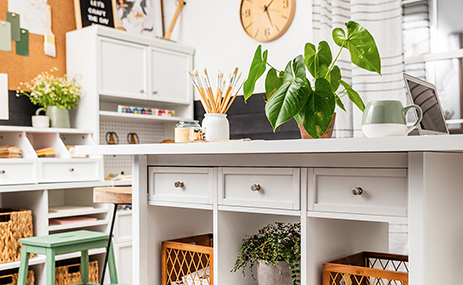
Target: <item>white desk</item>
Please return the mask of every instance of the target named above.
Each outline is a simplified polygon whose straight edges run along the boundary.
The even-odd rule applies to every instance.
[[[388,251],[388,222],[404,222],[409,224],[409,255],[410,285],[460,284],[463,276],[463,136],[404,137],[373,139],[339,139],[237,142],[218,143],[88,146],[77,147],[79,152],[91,154],[135,154],[133,173],[134,261],[133,268],[134,284],[160,284],[160,241],[179,237],[214,232],[214,280],[217,285],[256,284],[249,276],[230,272],[245,233],[253,235],[261,226],[278,221],[302,222],[302,285],[321,284],[322,263],[346,255],[363,250]],[[355,196],[351,194],[351,186],[362,186],[365,195]],[[263,192],[249,190],[248,183],[260,183],[263,187]],[[186,182],[185,188],[177,189],[170,184],[171,180]],[[186,187],[197,183],[202,187]]]

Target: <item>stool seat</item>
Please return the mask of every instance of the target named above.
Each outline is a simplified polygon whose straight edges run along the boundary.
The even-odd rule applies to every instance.
[[[100,232],[91,231],[83,230],[78,230],[80,231],[67,232],[55,234],[47,236],[39,236],[27,238],[23,238],[18,241],[21,243],[27,245],[45,247],[43,248],[63,247],[61,246],[73,245],[83,243],[95,242],[100,241],[106,242],[109,236],[110,235]]]
[[[132,204],[132,187],[101,187],[99,188],[94,188],[93,193],[93,199],[94,203],[101,203],[124,204]]]

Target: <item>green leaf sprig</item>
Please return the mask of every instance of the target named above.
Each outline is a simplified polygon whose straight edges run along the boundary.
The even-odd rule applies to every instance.
[[[329,127],[336,105],[345,111],[345,107],[340,99],[346,95],[363,113],[365,106],[361,97],[348,83],[342,80],[341,69],[335,64],[343,50],[347,49],[350,53],[352,63],[363,69],[381,74],[381,59],[374,38],[365,28],[356,22],[351,21],[346,23],[347,33],[341,28],[335,28],[332,33],[333,40],[341,48],[333,61],[330,45],[325,41],[320,42],[317,49],[312,43],[305,44],[304,56],[299,55],[288,63],[284,71],[279,71],[267,62],[268,50],[262,51],[262,45],[257,47],[250,69],[248,78],[244,84],[244,95],[245,101],[253,94],[257,80],[264,74],[268,65],[270,68],[265,79],[266,100],[265,113],[274,130],[284,123],[294,118],[299,126],[300,122],[311,137],[318,138],[322,136]],[[307,69],[315,80],[313,89],[306,75]]]

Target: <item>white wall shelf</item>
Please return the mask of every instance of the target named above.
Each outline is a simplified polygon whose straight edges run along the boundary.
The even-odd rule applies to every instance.
[[[190,118],[185,118],[173,116],[172,117],[156,116],[137,114],[121,113],[109,111],[99,111],[100,116],[103,117],[113,118],[126,120],[127,121],[148,121],[167,122],[165,121],[173,122],[171,121],[176,122],[182,120],[190,120]]]
[[[0,186],[0,193],[16,192],[31,191],[52,190],[57,189],[74,189],[94,187],[122,186],[130,186],[132,182],[131,180],[122,180],[112,181],[104,180],[106,181],[82,182],[76,182],[50,183],[38,184],[18,185],[4,186]]]
[[[70,212],[65,212],[53,213],[49,213],[48,216],[49,219],[54,218],[64,217],[73,216],[78,216],[89,215],[100,214],[104,213],[105,214],[108,212],[106,208],[95,208],[97,209],[80,211]]]
[[[99,220],[92,222],[81,223],[77,223],[62,225],[50,225],[48,228],[50,232],[60,231],[64,230],[73,229],[83,228],[99,226],[108,224],[108,220],[104,219],[106,220]]]

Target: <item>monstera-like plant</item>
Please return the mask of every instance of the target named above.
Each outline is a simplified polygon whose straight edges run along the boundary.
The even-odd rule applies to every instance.
[[[288,63],[285,70],[279,71],[267,62],[268,50],[263,51],[260,44],[255,53],[250,69],[248,78],[243,86],[245,101],[253,94],[256,82],[265,72],[269,66],[265,81],[266,99],[265,113],[272,126],[274,131],[277,127],[293,118],[304,128],[311,137],[318,138],[324,134],[330,125],[336,104],[345,111],[341,98],[346,95],[362,112],[365,107],[363,101],[357,92],[346,82],[342,79],[341,70],[335,63],[344,49],[349,50],[352,63],[363,69],[381,74],[381,65],[380,56],[374,38],[365,28],[356,22],[351,21],[346,23],[347,33],[341,28],[335,28],[332,33],[333,40],[341,48],[333,61],[330,45],[325,41],[319,42],[318,49],[311,43],[307,43],[305,47],[304,56],[299,55]],[[315,80],[311,83],[307,77],[307,69]]]

